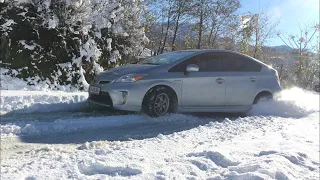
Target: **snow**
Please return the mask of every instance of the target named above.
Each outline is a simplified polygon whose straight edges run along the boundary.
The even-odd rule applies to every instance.
[[[41,83],[48,86],[52,89],[64,90],[58,86],[65,83],[70,83],[77,88],[87,90],[88,84],[85,77],[95,75],[108,66],[107,64],[103,64],[104,59],[110,59],[110,63],[116,63],[124,54],[130,59],[134,59],[141,51],[147,39],[144,33],[144,29],[140,21],[143,9],[142,1],[136,1],[128,0],[120,1],[98,0],[66,0],[61,1],[43,0],[39,1],[21,0],[14,0],[4,11],[8,11],[0,27],[9,43],[17,41],[20,45],[17,50],[18,53],[26,55],[26,60],[31,61],[28,71],[19,72],[16,76],[35,78],[37,83],[32,80],[28,82],[37,85]],[[19,32],[19,27],[14,25],[21,21],[28,23],[34,29],[28,30],[35,32],[38,38],[32,40],[33,36],[20,39],[16,39],[11,31]],[[47,46],[45,51],[39,44],[39,38],[47,35],[44,33],[50,33],[60,40],[58,44],[67,48],[66,51],[53,47],[57,45]],[[47,73],[40,72],[42,66],[45,58],[50,56],[56,67],[49,69]],[[19,63],[15,62],[17,58],[6,59],[6,67],[15,69]],[[59,67],[59,62],[67,62],[71,64],[70,68]],[[65,77],[72,78],[72,81],[65,81]],[[13,12],[17,11],[18,17],[13,13],[8,12]],[[4,49],[11,49],[7,45]],[[127,25],[129,20],[132,25]],[[56,51],[63,53],[59,55]],[[37,11],[35,18],[34,11]],[[101,57],[102,54],[107,57]],[[90,67],[94,68],[92,72]],[[90,68],[89,72],[85,72]],[[27,51],[27,53],[22,52]]]
[[[0,70],[1,74],[0,72],[1,91],[4,90],[28,90],[32,91],[37,90],[44,90],[48,89],[48,85],[44,84],[45,83],[40,83],[36,86],[31,86],[27,85],[27,82],[17,78],[9,76],[4,74],[9,70],[3,69],[1,68]],[[14,70],[13,70],[13,71],[17,72]]]
[[[83,46],[80,50],[81,56],[85,56],[88,58],[85,60],[90,61],[90,56],[93,60],[94,58],[94,62],[98,62],[97,61],[101,55],[102,54],[101,50],[97,48],[97,46],[96,42],[92,39],[90,38]]]
[[[7,20],[3,25],[2,23],[1,27],[4,31],[5,30],[12,30],[12,28],[10,26],[14,24],[17,24],[11,19]]]
[[[320,98],[318,93],[306,91],[299,88],[293,88],[291,89],[287,89],[282,91],[275,97],[274,101],[266,100],[262,100],[259,104],[255,105],[249,113],[251,115],[271,115],[285,117],[302,117],[308,114],[319,111],[319,98]]]
[[[142,52],[140,56],[141,57],[147,57],[152,55],[152,51],[149,49],[145,48]]]
[[[88,98],[88,92],[78,92],[74,93],[70,92],[56,91],[47,92],[43,91],[13,91],[1,90],[1,103],[0,105],[1,109],[0,114],[13,113],[20,113],[43,112],[50,112],[66,110],[75,110],[83,108],[86,105],[84,101]]]
[[[119,51],[117,50],[116,50],[112,52],[110,58],[109,63],[116,63],[120,58],[121,60],[121,56]]]
[[[47,135],[57,133],[65,133],[79,131],[86,129],[98,129],[102,127],[114,127],[133,124],[141,123],[145,122],[141,116],[110,116],[106,117],[91,117],[72,119],[58,119],[52,122],[30,121],[26,121],[14,123],[9,123],[5,125],[1,126],[1,134],[4,138],[4,136],[22,135],[24,136],[29,135]]]
[[[229,115],[209,114],[174,114],[156,118],[150,118],[141,114],[117,115],[110,115],[100,112],[89,111],[85,99],[87,93],[77,92],[61,92],[19,91],[13,90],[1,91],[1,111],[6,113],[1,115],[1,179],[153,179],[319,179],[319,94],[296,88],[284,90],[272,100],[264,100],[253,107],[248,116],[242,117]]]
[[[85,71],[81,65],[80,70],[80,74],[79,72],[80,76],[80,77],[78,81],[80,81],[82,84],[85,91],[86,89],[86,92],[89,88],[89,84],[86,80],[84,75]]]
[[[12,76],[6,74],[10,71],[9,70],[4,68],[0,68],[0,89],[1,91],[6,90],[14,90],[35,91],[44,91],[49,92],[47,91],[52,91],[49,85],[51,83],[48,79],[43,81],[37,76],[36,77],[28,78],[25,81],[14,76],[18,75],[18,71],[12,69]],[[76,92],[80,91],[77,88],[70,85],[65,85],[63,86],[56,84],[56,87],[60,89],[61,91],[70,92]],[[67,68],[67,66],[71,66],[71,64],[70,63],[67,63],[63,64],[58,64],[63,68]]]
[[[53,29],[57,27],[59,23],[59,20],[55,15],[51,18],[49,18],[48,23],[48,27],[49,29]]]
[[[38,45],[37,45],[33,43],[31,44],[33,45],[28,45],[25,40],[19,40],[19,43],[26,49],[30,50],[34,50]]]
[[[61,141],[45,144],[35,145],[29,149],[22,148],[8,158],[4,158],[2,162],[2,174],[4,179],[14,179],[30,177],[37,179],[65,179],[69,178],[80,179],[123,179],[127,178],[138,179],[204,179],[208,178],[227,179],[317,179],[319,172],[318,148],[319,144],[318,127],[318,120],[316,115],[312,115],[307,118],[296,120],[280,118],[243,118],[219,123],[211,119],[211,123],[200,125],[194,128],[166,135],[160,135],[139,140],[121,141],[113,141],[103,140],[103,135],[90,130],[97,136],[102,136],[100,141],[94,141],[76,145],[58,145]],[[56,136],[49,137],[59,139],[68,138],[68,136]],[[126,133],[122,128],[120,133]],[[136,128],[134,125],[126,127]]]
[[[107,45],[106,49],[109,51],[113,50],[112,49],[111,45],[112,41],[112,38],[107,38],[106,41],[107,41]]]

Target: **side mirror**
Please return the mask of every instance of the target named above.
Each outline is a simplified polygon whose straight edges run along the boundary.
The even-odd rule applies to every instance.
[[[199,66],[194,64],[189,64],[188,66],[187,64],[186,71],[187,72],[198,72],[199,70]]]

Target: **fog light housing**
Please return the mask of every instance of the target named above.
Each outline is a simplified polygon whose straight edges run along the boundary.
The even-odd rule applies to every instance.
[[[122,95],[122,102],[120,103],[125,104],[127,101],[128,92],[126,91],[121,91]]]

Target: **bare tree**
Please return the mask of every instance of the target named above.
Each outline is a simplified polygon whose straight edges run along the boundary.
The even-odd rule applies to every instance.
[[[209,48],[211,48],[216,45],[216,41],[219,36],[223,33],[225,28],[228,28],[228,24],[233,20],[230,19],[235,12],[240,6],[239,0],[195,0],[195,6],[197,10],[193,12],[193,17],[198,21],[197,28],[198,39],[197,44],[197,48],[202,49],[203,37],[207,35],[206,44]]]
[[[319,63],[320,62],[313,62],[315,61],[319,61],[319,59],[312,60],[305,56],[307,55],[311,56],[310,55],[310,51],[315,50],[315,49],[319,47],[316,41],[316,39],[320,39],[316,35],[320,28],[319,29],[319,24],[315,24],[314,26],[308,27],[307,26],[303,29],[302,29],[299,24],[300,34],[295,36],[293,35],[282,35],[281,33],[277,33],[278,37],[282,40],[284,44],[294,49],[294,53],[298,55],[298,60],[299,60],[297,64],[296,71],[298,82],[298,84],[304,87],[308,87],[311,83],[311,86],[313,83],[315,72],[317,77],[318,75],[319,77],[319,67],[317,71],[313,67],[309,67],[315,65]],[[318,53],[319,56],[319,50],[317,49]],[[311,75],[312,79],[309,79]]]
[[[226,30],[229,30],[230,22],[234,23],[235,22],[231,19],[234,18],[234,13],[240,6],[239,0],[225,0],[227,1],[219,0],[167,0],[163,1],[155,0],[147,0],[150,11],[154,11],[152,15],[154,22],[147,22],[155,25],[149,29],[146,33],[152,43],[153,47],[158,45],[157,52],[162,54],[169,40],[173,51],[179,36],[184,37],[188,36],[189,39],[184,38],[185,41],[189,41],[187,47],[202,48],[202,43],[207,42],[211,47],[215,46],[217,38],[222,34],[227,35]],[[185,22],[184,29],[180,29]],[[195,46],[193,39],[196,39]],[[192,45],[190,44],[192,39]]]
[[[198,40],[197,43],[197,49],[201,49],[202,45],[202,35],[203,37],[204,24],[207,19],[206,18],[209,13],[209,7],[211,6],[214,1],[215,0],[195,0],[194,2],[194,6],[196,10],[192,12],[191,13],[198,22],[196,25],[197,27]]]
[[[144,12],[143,22],[144,22],[145,31],[146,35],[150,40],[149,48],[153,48],[152,49],[155,53],[156,54],[162,53],[168,37],[170,25],[171,25],[172,13],[172,1],[174,0],[167,0],[163,1],[157,0],[146,0],[144,2],[147,7]]]
[[[268,40],[276,35],[276,28],[279,23],[279,20],[275,22],[271,20],[269,19],[271,19],[267,13],[263,12],[258,14],[253,14],[249,13],[242,16],[241,19],[241,27],[240,31],[241,37],[240,43],[241,41],[241,48],[243,53],[248,53],[249,51],[249,46],[253,47],[253,57],[258,58],[264,45]]]
[[[166,13],[167,19],[167,21],[166,30],[164,35],[163,42],[161,49],[159,53],[162,54],[164,50],[167,40],[170,26],[171,19],[172,17],[173,1],[174,0],[168,0],[167,3],[169,3],[165,6],[164,7],[165,11],[166,9],[167,15]]]
[[[267,41],[269,39],[275,36],[276,34],[276,28],[280,21],[273,22],[268,14],[264,12],[263,12],[259,14],[254,14],[253,17],[254,24],[253,29],[253,35],[254,33],[253,39],[254,45],[253,57],[256,58],[258,57],[261,50],[261,49]]]
[[[171,46],[174,47],[175,47],[175,43],[178,31],[180,24],[181,19],[182,19],[188,15],[188,13],[193,6],[191,0],[174,0],[173,14],[175,23],[174,28],[174,29]]]
[[[222,1],[224,0],[218,0],[210,7],[209,12],[209,21],[208,19],[210,29],[209,38],[208,36],[207,44],[209,48],[216,47],[216,40],[221,34],[221,33],[225,32],[226,28],[228,28],[230,24],[230,22],[234,22],[231,19],[234,12],[240,7],[240,3],[239,0],[228,0]]]

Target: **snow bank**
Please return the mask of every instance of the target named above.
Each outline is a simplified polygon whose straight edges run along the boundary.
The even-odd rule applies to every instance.
[[[1,100],[0,107],[1,111],[0,112],[1,114],[12,113],[20,113],[43,112],[68,111],[79,111],[84,109],[88,106],[86,102],[87,97],[89,93],[83,92],[75,92],[73,93],[69,92],[55,91],[48,92],[42,91],[13,91],[1,90]]]
[[[287,89],[282,91],[275,96],[273,100],[261,100],[258,104],[254,105],[252,109],[249,113],[249,115],[261,115],[265,116],[267,115],[285,117],[297,117],[295,118],[306,116],[310,114],[315,112],[319,112],[319,93],[312,92],[308,91],[298,88],[293,88],[291,89]]]
[[[41,81],[39,77],[34,77],[33,79],[29,79],[34,83],[39,79],[39,82],[33,85],[28,85],[28,82],[23,80],[16,77],[12,77],[9,75],[4,75],[9,71],[8,69],[0,68],[0,90],[15,90],[34,91],[52,91],[49,86],[48,84],[51,84],[51,82]],[[80,91],[76,88],[70,85],[66,85],[64,86],[60,85],[56,85],[61,91],[74,92],[78,92]],[[17,75],[18,73],[17,71],[13,70],[13,74]]]
[[[45,89],[45,87],[35,86],[31,86],[27,85],[27,82],[22,80],[18,78],[12,77],[8,75],[4,75],[3,73],[8,70],[6,70],[2,68],[0,70],[1,71],[0,76],[1,88],[0,90],[35,90]]]

